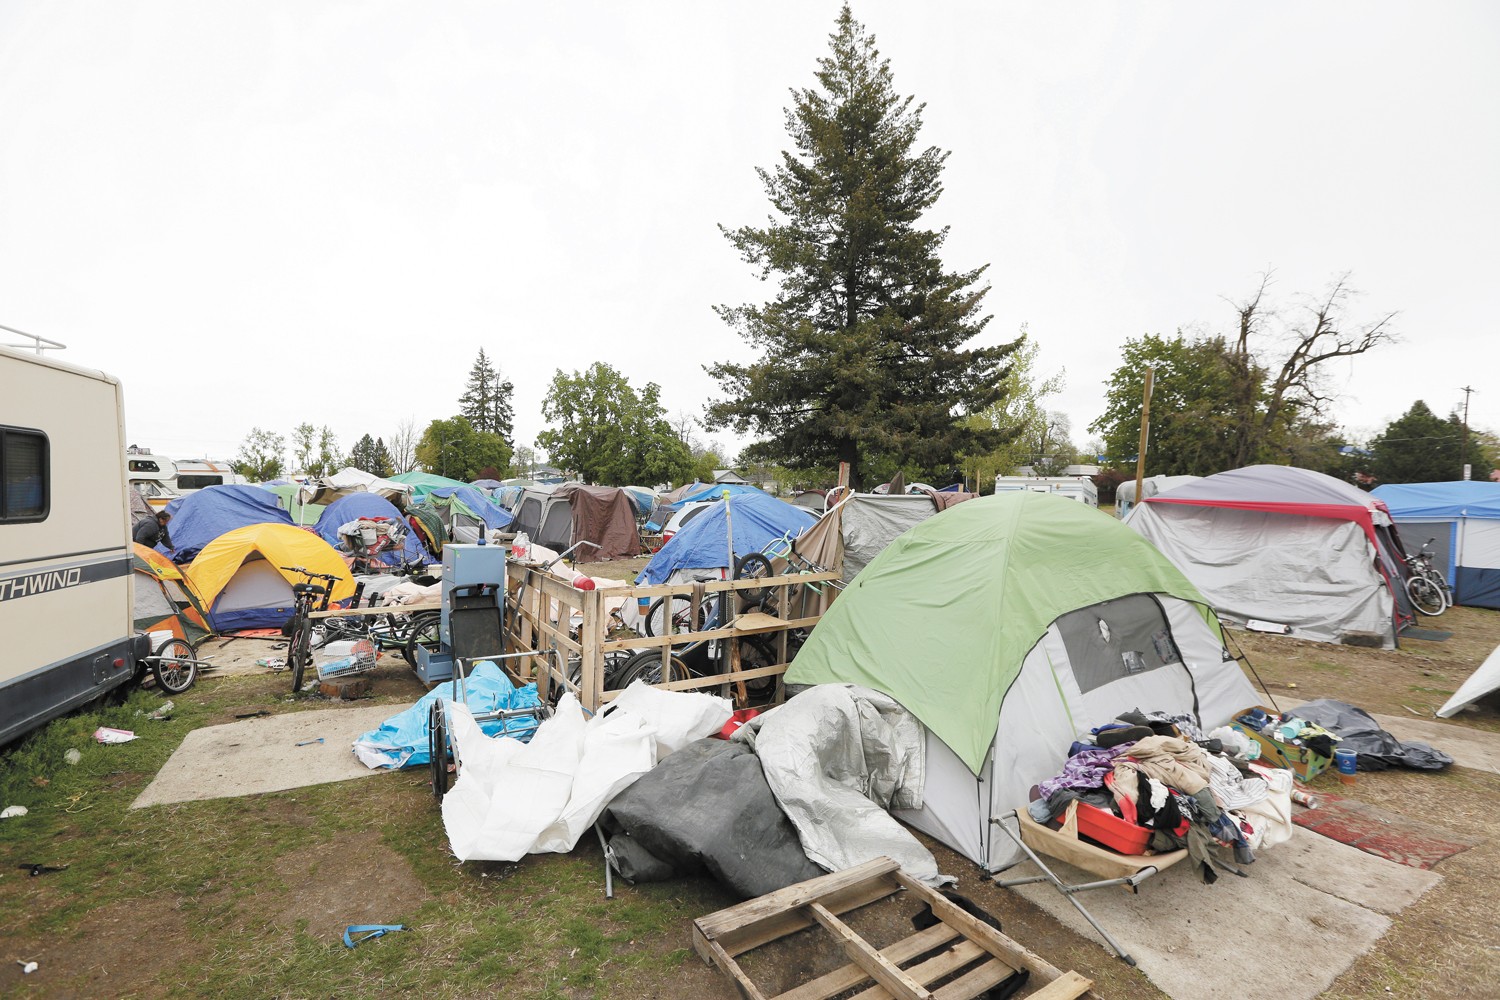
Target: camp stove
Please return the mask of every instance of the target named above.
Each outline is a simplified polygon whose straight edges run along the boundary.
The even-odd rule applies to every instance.
[[[507,549],[503,546],[451,543],[443,546],[439,643],[435,649],[417,648],[415,669],[419,678],[428,686],[453,679],[455,658],[467,661],[494,657],[504,652],[504,617]]]

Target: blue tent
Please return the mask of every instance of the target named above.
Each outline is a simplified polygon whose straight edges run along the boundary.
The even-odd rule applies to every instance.
[[[172,517],[166,532],[174,545],[171,549],[159,544],[156,548],[179,563],[190,562],[205,545],[229,531],[255,524],[272,523],[293,525],[291,518],[279,505],[277,495],[257,486],[237,484],[211,486],[171,501],[164,510]]]
[[[1392,517],[1399,527],[1406,550],[1413,553],[1431,538],[1435,565],[1447,578],[1457,604],[1500,609],[1500,482],[1455,481],[1433,483],[1384,485],[1372,491],[1372,497],[1385,503]]]
[[[500,488],[503,484],[501,482],[491,479],[478,479],[471,482],[470,485],[487,492]]]
[[[373,493],[354,493],[341,498],[328,505],[314,527],[314,531],[332,546],[339,548],[341,541],[338,530],[341,525],[362,518],[385,518],[396,521],[405,521],[400,512],[385,498]],[[399,553],[392,551],[381,553],[379,560],[389,565],[397,565],[402,562],[419,562],[425,565],[435,561],[415,531],[407,530],[404,550]]]
[[[436,487],[428,490],[428,497],[442,500],[455,499],[470,512],[484,521],[486,528],[490,530],[503,530],[514,520],[511,514],[501,507],[483,491],[469,485],[452,487]]]
[[[764,492],[753,486],[747,485],[724,483],[703,484],[702,489],[691,492],[676,502],[680,504],[701,500],[717,499],[723,496],[726,491],[733,496],[750,495],[768,497]]]
[[[688,568],[729,568],[728,537],[732,527],[735,558],[762,550],[770,542],[787,534],[794,537],[813,525],[817,519],[809,512],[752,489],[714,505],[693,518],[660,549],[636,578],[636,583],[657,584],[664,582],[677,570]]]

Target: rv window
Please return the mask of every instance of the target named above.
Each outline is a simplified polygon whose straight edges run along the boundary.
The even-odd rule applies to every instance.
[[[211,474],[185,475],[179,474],[176,481],[178,490],[197,490],[224,484],[224,478],[222,474]]]
[[[0,522],[27,522],[44,520],[48,515],[50,504],[49,449],[47,436],[40,431],[0,426]]]
[[[154,461],[133,459],[129,461],[129,469],[133,472],[160,472],[161,470],[158,464]]]

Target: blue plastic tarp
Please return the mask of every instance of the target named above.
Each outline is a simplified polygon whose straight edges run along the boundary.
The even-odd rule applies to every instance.
[[[171,549],[159,544],[156,548],[178,563],[190,562],[204,546],[229,531],[255,524],[268,523],[293,524],[292,518],[280,507],[277,495],[257,486],[232,484],[211,486],[171,501],[164,510],[172,517],[166,532],[174,545]]]
[[[660,549],[636,578],[636,583],[657,584],[666,582],[675,570],[686,568],[731,568],[728,549],[728,538],[732,527],[734,554],[736,559],[748,553],[762,551],[768,543],[785,535],[796,536],[816,523],[816,517],[807,511],[755,490],[715,504],[695,516]]]
[[[1454,481],[1434,483],[1381,485],[1370,494],[1386,504],[1392,517],[1397,519],[1452,518],[1461,517],[1500,518],[1500,483],[1473,481]]]
[[[454,487],[436,487],[429,491],[429,498],[447,499],[455,498],[484,521],[486,528],[492,530],[503,530],[514,520],[511,514],[501,507],[482,491],[469,485]]]
[[[313,528],[316,533],[335,548],[340,548],[341,541],[338,530],[343,524],[363,518],[384,518],[395,521],[404,521],[402,515],[390,501],[374,493],[354,493],[341,498],[328,505]],[[425,565],[435,561],[415,531],[407,530],[403,552],[387,551],[378,557],[381,562],[394,566],[403,563],[419,562]]]
[[[727,490],[731,496],[750,495],[770,498],[767,494],[753,486],[737,484],[704,484],[702,489],[693,492],[681,498],[677,503],[685,503],[700,500],[717,499],[723,496]]]
[[[429,725],[431,706],[438,699],[457,701],[456,681],[449,681],[434,688],[409,708],[385,721],[379,728],[361,735],[354,741],[354,752],[368,767],[395,769],[420,766],[429,763]],[[495,663],[482,660],[467,677],[465,703],[473,714],[539,708],[541,703],[534,683],[516,687]],[[489,736],[504,734],[525,740],[535,731],[538,721],[535,716],[523,716],[504,720],[493,720],[481,723],[482,730]]]

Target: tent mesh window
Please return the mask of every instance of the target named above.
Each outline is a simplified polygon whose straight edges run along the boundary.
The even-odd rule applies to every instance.
[[[564,501],[555,501],[548,505],[544,518],[536,537],[539,544],[559,552],[567,548],[571,543],[572,522],[571,503]]]
[[[1116,680],[1182,662],[1160,604],[1148,595],[1131,595],[1070,612],[1058,618],[1056,623],[1067,650],[1075,679],[1081,691],[1086,693]]]
[[[535,536],[540,522],[542,505],[540,499],[533,497],[526,497],[521,502],[516,511],[513,528],[517,533],[524,532],[530,536]]]

